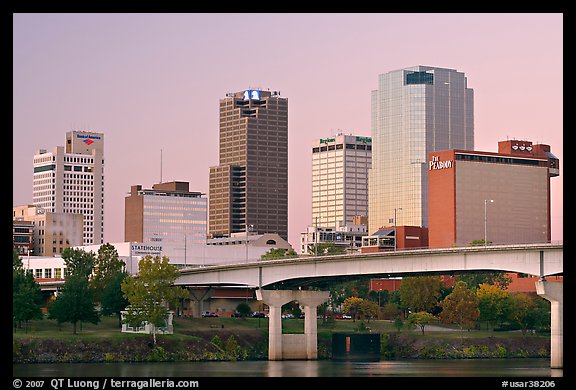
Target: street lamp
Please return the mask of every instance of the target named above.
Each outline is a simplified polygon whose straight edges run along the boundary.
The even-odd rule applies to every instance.
[[[492,203],[495,201],[492,199],[485,199],[484,202],[484,246],[487,246],[487,204],[488,202]]]
[[[249,231],[252,231],[252,228],[255,226],[251,224],[251,225],[246,224],[245,227],[246,239],[245,243],[246,253],[246,264],[248,261],[248,235]]]
[[[397,211],[401,211],[403,209],[401,208],[394,208],[394,251],[398,250],[397,249]]]

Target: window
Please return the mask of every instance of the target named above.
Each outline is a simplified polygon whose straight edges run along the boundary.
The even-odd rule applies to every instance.
[[[406,80],[405,84],[407,85],[416,84],[433,84],[433,76],[435,76],[431,73],[423,72],[411,72],[406,74]]]
[[[34,277],[37,278],[41,278],[42,276],[42,269],[35,269],[35,272]]]
[[[46,269],[44,269],[44,278],[52,278],[52,269],[48,268]]]

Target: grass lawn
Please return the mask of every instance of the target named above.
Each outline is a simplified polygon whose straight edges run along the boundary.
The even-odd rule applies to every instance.
[[[13,338],[51,338],[55,339],[76,337],[86,339],[94,339],[107,338],[122,339],[138,337],[149,337],[148,335],[140,334],[122,333],[118,325],[118,319],[114,317],[102,317],[98,324],[83,323],[77,325],[77,335],[73,335],[73,326],[69,323],[58,325],[56,321],[47,319],[30,321],[27,330],[21,329],[13,330]],[[170,338],[189,338],[200,332],[222,330],[241,332],[246,331],[251,332],[258,331],[265,335],[268,331],[269,318],[232,318],[228,317],[196,318],[188,318],[182,317],[174,319],[174,333]],[[400,332],[430,338],[469,338],[494,336],[495,337],[522,337],[521,331],[497,332],[485,330],[463,331],[438,331],[436,326],[426,329],[423,336],[419,328],[409,329],[404,326]],[[332,333],[341,332],[356,332],[361,330],[361,321],[343,320],[337,320],[325,322],[319,318],[317,328],[319,338],[324,339],[330,338]],[[362,323],[373,333],[381,333],[398,332],[392,322],[384,320],[374,320]],[[282,319],[283,333],[304,333],[304,319]]]

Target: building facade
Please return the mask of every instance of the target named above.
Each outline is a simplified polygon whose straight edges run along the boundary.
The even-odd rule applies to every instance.
[[[84,217],[81,213],[46,212],[45,209],[31,205],[13,206],[13,217],[14,245],[20,255],[49,256],[54,256],[59,255],[67,248],[83,244]],[[24,245],[24,241],[28,241],[28,245]]]
[[[378,90],[372,91],[371,98],[372,148],[372,167],[369,174],[369,226],[368,230],[370,234],[381,228],[394,225],[419,226],[428,227],[428,186],[427,167],[428,153],[439,150],[454,149],[472,150],[474,146],[473,90],[468,88],[465,74],[452,69],[424,66],[415,66],[378,75]]]
[[[280,96],[280,92],[260,90],[247,90],[228,94],[220,102],[219,166],[210,167],[209,192],[209,235],[213,237],[229,236],[233,233],[246,232],[252,230],[261,233],[276,233],[286,240],[288,233],[288,99]]]
[[[312,147],[312,226],[329,228],[334,229],[338,226],[352,224],[354,217],[361,216],[368,217],[368,172],[371,166],[372,142],[370,137],[339,134],[333,137],[315,140]]]
[[[104,240],[104,133],[77,131],[68,131],[66,135],[66,146],[57,146],[50,152],[44,149],[38,150],[33,159],[33,204],[48,213],[83,214],[83,245],[101,244]]]
[[[541,144],[535,145],[528,141],[508,140],[498,143],[498,153],[466,150],[449,150],[430,153],[428,164],[429,188],[429,244],[431,248],[471,245],[472,241],[499,244],[537,243],[551,242],[551,229],[550,178],[559,176],[559,161],[550,151],[550,146]]]
[[[300,233],[300,254],[311,255],[321,255],[317,250],[317,246],[321,244],[333,244],[337,247],[341,248],[348,252],[361,251],[363,237],[367,234],[367,224],[353,224],[338,225],[335,228],[308,226],[306,232]]]
[[[193,245],[206,244],[207,232],[207,200],[201,192],[190,192],[188,182],[173,181],[169,182],[154,184],[151,189],[143,189],[141,185],[132,185],[130,195],[125,198],[125,241],[142,243],[144,245],[162,247],[165,251],[170,248],[168,255],[172,263],[186,265],[188,258],[193,256],[187,250]]]

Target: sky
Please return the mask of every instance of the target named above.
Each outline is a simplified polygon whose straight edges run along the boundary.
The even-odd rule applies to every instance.
[[[133,184],[149,188],[161,181],[187,181],[191,191],[200,191],[208,195],[209,167],[218,165],[219,101],[228,93],[249,89],[271,89],[288,98],[289,156],[288,241],[297,250],[301,233],[311,224],[311,146],[314,139],[329,137],[338,133],[371,136],[370,92],[378,88],[378,74],[413,66],[422,65],[454,69],[466,74],[468,87],[474,90],[475,151],[497,152],[498,142],[511,138],[550,145],[551,151],[560,161],[560,176],[551,179],[551,213],[552,241],[563,241],[563,13],[538,13],[150,13],[13,13],[13,206],[32,204],[33,157],[37,150],[64,146],[67,131],[80,130],[104,133],[105,179],[105,242],[124,242],[124,200]]]

